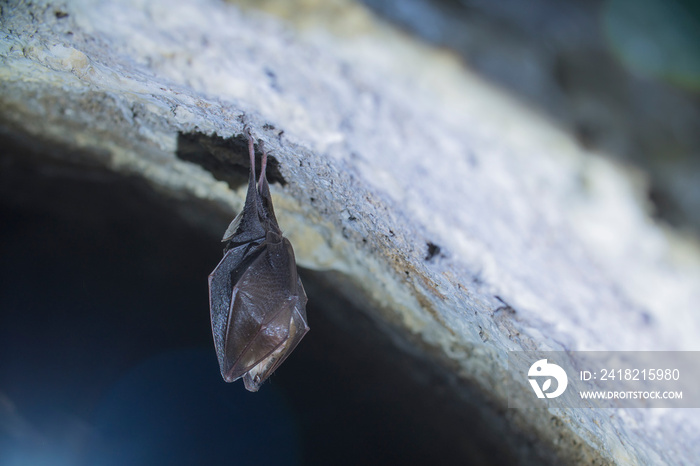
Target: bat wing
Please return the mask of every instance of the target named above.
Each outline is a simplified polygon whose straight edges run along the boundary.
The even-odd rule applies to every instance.
[[[223,373],[224,361],[224,343],[228,325],[231,306],[233,297],[232,291],[240,276],[247,270],[248,264],[252,263],[262,252],[261,243],[250,243],[237,246],[228,250],[221,261],[209,276],[209,299],[212,330],[218,361]]]
[[[243,376],[245,386],[250,391],[257,391],[262,383],[281,365],[296,347],[301,340],[310,329],[307,321],[305,307],[307,299],[299,278],[298,281],[300,296],[295,301],[291,316],[287,338],[278,347]]]
[[[249,391],[257,391],[262,383],[283,363],[310,329],[306,317],[305,306],[307,299],[302,286],[300,290],[301,294],[290,300],[289,307],[285,307],[285,312],[280,314],[271,324],[263,325],[264,330],[258,338],[275,343],[280,342],[274,349],[261,359],[243,375],[244,384]],[[298,285],[302,284],[298,278]],[[291,309],[291,313],[286,312]]]
[[[236,279],[236,268],[225,264],[226,256],[214,273],[215,277],[211,286],[221,286],[223,292],[228,284],[224,277],[220,281],[215,278],[231,269],[230,299],[220,299],[221,311],[228,301],[229,307],[225,321],[218,312],[216,327],[214,323],[214,307],[212,307],[212,323],[215,333],[217,328],[225,330],[215,342],[223,378],[230,382],[243,376],[247,390],[256,391],[260,385],[281,363],[296,346],[308,330],[305,310],[306,296],[297,273],[293,252],[288,240],[269,231],[264,244],[245,255],[231,255],[232,260],[239,257],[243,262],[249,262],[244,272]]]

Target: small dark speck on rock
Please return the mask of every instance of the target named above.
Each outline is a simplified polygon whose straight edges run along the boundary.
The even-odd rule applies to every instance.
[[[439,246],[431,242],[428,242],[427,245],[428,250],[426,255],[425,258],[426,261],[430,261],[432,259],[437,255],[440,253],[441,249]]]
[[[69,16],[69,14],[63,11],[58,10],[56,11],[55,12],[55,16],[57,19],[61,19],[65,18]]]

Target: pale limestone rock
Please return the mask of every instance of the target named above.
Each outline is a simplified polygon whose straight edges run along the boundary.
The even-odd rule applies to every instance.
[[[275,2],[265,2],[266,12],[215,1],[80,1],[57,4],[42,1],[2,7],[0,122],[4,130],[75,149],[90,160],[122,173],[141,176],[170,195],[188,195],[225,208],[232,215],[241,208],[246,190],[217,180],[206,168],[176,157],[179,132],[239,138],[246,123],[271,151],[287,184],[272,186],[280,225],[293,243],[300,266],[320,270],[358,305],[402,331],[410,351],[425,351],[463,379],[478,386],[497,406],[505,406],[506,351],[524,349],[577,350],[699,350],[700,254],[696,244],[654,224],[639,201],[631,175],[598,155],[585,154],[569,137],[465,70],[452,55],[426,46],[380,22],[359,5],[339,0],[331,3],[330,23],[324,21],[327,10],[288,11]],[[560,456],[571,461],[636,464],[673,461],[690,463],[700,455],[691,434],[699,422],[688,413],[586,411],[529,413],[505,411],[507,419],[524,431],[533,432]]]

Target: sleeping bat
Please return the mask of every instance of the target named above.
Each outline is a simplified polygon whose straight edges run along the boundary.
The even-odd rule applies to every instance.
[[[253,139],[248,130],[248,148],[251,166],[244,209],[232,220],[221,241],[226,243],[222,260],[209,276],[209,298],[213,338],[222,376],[227,383],[243,377],[245,388],[253,393],[278,368],[309,330],[305,308],[307,298],[297,271],[292,245],[282,234],[275,216],[268,182],[266,176],[267,154],[261,144],[262,153],[261,172],[256,184],[254,145]]]

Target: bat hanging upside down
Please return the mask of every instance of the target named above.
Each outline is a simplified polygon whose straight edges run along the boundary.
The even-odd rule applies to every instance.
[[[307,298],[297,271],[293,249],[289,241],[283,237],[275,216],[266,174],[267,154],[261,144],[262,153],[261,172],[256,184],[254,145],[253,139],[248,130],[248,146],[251,166],[246,200],[244,207],[225,232],[222,242],[226,243],[223,259],[209,276],[209,295],[212,330],[221,373],[226,382],[232,382],[242,377],[247,390],[255,392],[286,358],[309,330],[305,308]]]

